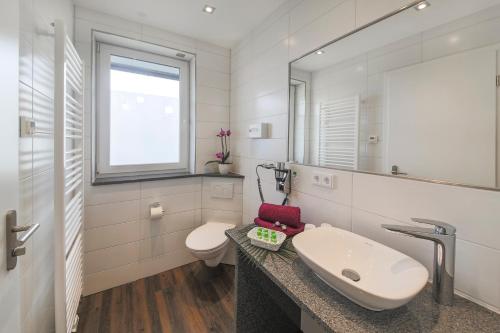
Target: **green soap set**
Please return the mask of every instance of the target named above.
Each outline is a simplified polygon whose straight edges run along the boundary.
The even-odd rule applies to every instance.
[[[255,227],[246,234],[251,239],[251,244],[269,250],[273,251],[277,251],[285,240],[287,236],[282,232],[273,230],[262,227]]]

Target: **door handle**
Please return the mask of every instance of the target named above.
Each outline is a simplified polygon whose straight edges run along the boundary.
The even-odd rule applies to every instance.
[[[15,268],[17,264],[17,257],[25,254],[27,249],[23,246],[28,240],[36,231],[40,226],[38,223],[34,224],[18,226],[17,223],[17,213],[15,210],[7,211],[6,220],[6,233],[7,239],[6,243],[7,249],[6,253],[7,259],[7,270],[11,270]],[[17,234],[23,232],[24,232],[18,240]]]
[[[35,231],[39,228],[40,224],[36,223],[37,224],[33,224],[20,226],[13,227],[11,230],[12,233],[17,233],[21,232],[26,231],[21,237],[22,238],[17,239],[18,243],[18,246],[24,245],[29,238],[33,235]]]

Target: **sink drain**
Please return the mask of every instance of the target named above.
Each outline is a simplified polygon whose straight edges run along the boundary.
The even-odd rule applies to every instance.
[[[360,280],[360,275],[355,271],[351,269],[343,269],[342,271],[342,275],[350,279],[355,282],[361,281]]]

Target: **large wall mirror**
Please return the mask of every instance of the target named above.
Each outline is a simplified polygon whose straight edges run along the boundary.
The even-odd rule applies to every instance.
[[[419,10],[412,6],[316,50],[290,64],[289,137],[289,159],[302,164],[446,182],[500,190],[500,90],[499,86],[500,62],[500,1],[486,1],[429,0],[427,8]]]

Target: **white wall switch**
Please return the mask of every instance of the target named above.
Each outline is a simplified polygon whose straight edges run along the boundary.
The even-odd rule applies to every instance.
[[[212,183],[210,186],[210,194],[212,198],[230,199],[233,198],[234,183]]]
[[[377,143],[379,142],[379,138],[378,135],[370,135],[368,138],[368,142],[371,143]]]
[[[264,139],[268,137],[268,124],[264,123],[255,123],[257,124],[253,124],[249,125],[248,133],[248,137],[250,138],[259,139]]]

